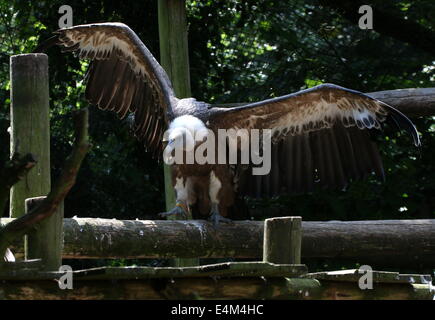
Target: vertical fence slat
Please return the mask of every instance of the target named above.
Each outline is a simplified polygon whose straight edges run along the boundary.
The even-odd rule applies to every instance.
[[[42,259],[43,265],[43,270],[48,271],[58,271],[62,261],[63,230],[64,206],[62,201],[54,214],[39,224],[35,230],[27,235],[27,239],[25,243],[25,249],[26,259]],[[27,198],[25,204],[27,213],[42,202],[46,197]]]
[[[38,161],[37,165],[32,169],[24,179],[11,188],[10,203],[10,217],[19,217],[25,213],[25,199],[33,197],[47,195],[50,190],[50,135],[49,112],[48,57],[44,54],[23,54],[10,57],[11,96],[11,155],[16,151],[23,154],[30,153],[35,155]]]
[[[49,91],[48,58],[46,54],[27,54],[12,56],[10,60],[11,94],[11,155],[15,152],[23,153],[32,153],[37,159],[37,164],[27,175],[24,179],[11,188],[10,207],[10,216],[15,218],[22,215],[33,207],[39,204],[50,191],[51,187],[50,164],[50,134],[49,111]],[[25,255],[27,259],[41,258],[46,270],[57,270],[61,264],[63,225],[63,204],[61,204],[58,212],[38,225],[37,229],[26,237],[25,244]]]
[[[263,261],[278,264],[301,264],[301,221],[302,221],[301,217],[278,217],[265,220],[263,254]]]

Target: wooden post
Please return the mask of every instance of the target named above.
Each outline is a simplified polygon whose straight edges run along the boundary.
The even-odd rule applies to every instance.
[[[172,82],[176,94],[178,98],[182,98],[191,97],[188,45],[187,25],[185,4],[185,0],[158,0],[160,50],[161,64],[167,73]]]
[[[187,27],[185,7],[185,1],[175,0],[158,0],[158,7],[159,32],[160,46],[160,60],[162,66],[167,73],[173,85],[175,93],[178,98],[185,98],[191,96],[189,63],[187,35]],[[171,181],[171,174],[170,167],[164,164],[165,184],[166,208],[168,210],[172,209],[175,204],[175,196]]]
[[[25,199],[48,194],[50,190],[50,135],[49,112],[48,59],[47,54],[37,54],[25,54],[13,56],[10,59],[11,97],[11,156],[15,151],[23,154],[30,153],[34,154],[38,161],[35,167],[28,173],[26,177],[11,188],[10,201],[10,217],[19,217],[25,213]]]
[[[266,262],[278,264],[301,264],[301,225],[302,217],[279,217],[277,218],[265,219],[263,252],[263,261]]]
[[[64,207],[62,202],[55,213],[44,221],[40,223],[35,231],[28,234],[27,239],[25,242],[25,248],[26,260],[37,259],[42,259],[43,267],[43,271],[58,271],[62,261],[63,230]],[[27,213],[41,203],[46,197],[37,197],[26,199],[25,204]]]
[[[167,73],[173,84],[175,93],[178,98],[185,98],[191,96],[188,48],[185,0],[158,0],[158,7],[159,31],[161,64]],[[166,209],[169,210],[173,208],[175,204],[175,196],[171,181],[171,172],[169,167],[164,164],[166,205]],[[199,264],[199,259],[175,259],[175,266],[188,266]]]

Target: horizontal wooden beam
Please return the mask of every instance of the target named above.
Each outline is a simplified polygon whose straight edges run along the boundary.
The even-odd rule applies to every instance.
[[[307,274],[305,265],[283,265],[258,262],[237,262],[191,267],[106,267],[72,271],[70,279],[73,290],[59,290],[58,280],[65,274],[55,271],[41,271],[35,262],[27,262],[31,268],[3,270],[0,274],[2,284],[1,299],[37,299],[41,300],[54,299],[252,299],[326,299],[340,300],[394,299],[399,300],[420,299],[433,300],[435,291],[429,275],[407,275],[394,272],[371,271],[371,290],[362,290],[359,285],[362,274],[357,269]]]
[[[236,221],[231,224],[223,224],[216,230],[210,223],[201,220],[179,221],[151,220],[126,220],[82,218],[64,219],[64,243],[63,258],[172,258],[176,257],[189,258],[195,257],[208,258],[230,257],[262,260],[264,221]],[[336,261],[345,261],[369,264],[373,267],[387,267],[406,266],[417,268],[435,266],[435,220],[381,220],[379,221],[348,221],[302,222],[302,264],[312,258],[330,258]],[[19,245],[12,249],[14,253],[23,251]],[[2,223],[7,223],[11,219],[2,219]]]
[[[358,281],[347,281],[306,278],[269,277],[197,277],[134,279],[135,273],[130,271],[130,278],[112,276],[106,279],[89,279],[73,276],[73,289],[60,289],[56,280],[60,279],[61,274],[26,280],[2,280],[1,298],[11,300],[65,300],[69,299],[83,300],[154,299],[190,299],[285,299],[308,300],[318,299],[327,300],[361,300],[380,299],[409,300],[414,299],[423,300],[432,300],[434,296],[434,291],[431,284],[409,283],[401,281],[393,282],[373,282],[373,289],[367,290],[361,290],[358,285]]]
[[[85,280],[77,279],[73,281],[73,290],[61,290],[54,280],[2,281],[2,299],[13,300],[101,300],[109,299],[114,300],[124,299],[129,300],[169,299],[174,300],[187,299],[191,300],[204,299],[304,299],[303,293],[313,290],[320,286],[318,281],[311,279],[293,279],[291,283],[285,278],[278,278],[266,279],[261,277],[251,278],[225,278],[217,280],[211,277],[203,278],[152,279],[137,280],[135,279],[123,280],[112,279],[108,280]]]
[[[435,116],[435,88],[409,88],[407,89],[401,89],[382,91],[366,93],[367,95],[384,102],[398,109],[402,112],[409,116]],[[233,103],[219,104],[213,105],[219,107],[231,107],[245,105],[248,103]]]
[[[167,278],[172,279],[176,278],[221,277],[268,277],[266,278],[286,277],[295,278],[307,275],[307,266],[300,264],[275,264],[256,261],[251,262],[228,262],[186,267],[102,267],[73,271],[73,275],[74,279],[88,280],[126,280],[157,279]],[[12,263],[7,263],[0,271],[0,280],[45,280],[58,278],[62,273],[58,271],[43,271],[44,266],[40,260],[31,260]]]
[[[398,109],[405,114],[409,116],[435,116],[435,88],[410,88],[408,89],[401,89],[382,91],[367,93],[370,96],[386,103]]]

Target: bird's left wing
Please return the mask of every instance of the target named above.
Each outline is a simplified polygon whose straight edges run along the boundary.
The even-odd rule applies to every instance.
[[[176,99],[169,79],[166,73],[140,39],[127,25],[120,23],[100,23],[96,24],[81,25],[56,31],[57,36],[50,42],[63,47],[63,52],[76,52],[81,59],[87,59],[92,60],[86,77],[86,98],[93,104],[104,110],[115,111],[122,119],[129,112],[133,112],[135,120],[135,133],[138,138],[145,141],[146,146],[158,154],[161,150],[161,142],[166,125],[173,117],[172,105]]]
[[[311,192],[316,184],[332,188],[343,188],[352,180],[363,178],[372,172],[383,178],[382,164],[376,144],[369,138],[369,129],[380,129],[383,121],[389,117],[412,135],[415,145],[420,145],[418,133],[410,120],[396,109],[384,103],[359,92],[331,84],[325,84],[292,94],[239,107],[229,108],[211,108],[209,126],[215,129],[270,129],[272,133],[272,165],[271,172],[265,176],[250,177],[247,183],[241,183],[250,190],[241,190],[241,192],[252,196],[271,196],[286,192]]]

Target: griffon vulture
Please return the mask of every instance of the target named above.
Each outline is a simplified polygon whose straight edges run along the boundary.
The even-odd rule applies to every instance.
[[[317,187],[343,189],[352,181],[374,174],[381,179],[385,176],[378,148],[370,138],[369,132],[381,128],[386,119],[392,120],[411,135],[416,146],[420,145],[419,136],[412,122],[395,108],[362,93],[332,84],[325,84],[283,96],[233,108],[219,108],[193,98],[179,99],[175,95],[170,81],[166,73],[137,35],[127,25],[120,23],[99,23],[71,27],[55,31],[56,35],[41,47],[57,44],[66,52],[76,52],[80,58],[91,60],[86,77],[86,99],[103,110],[115,111],[121,119],[132,113],[134,117],[134,134],[156,155],[162,155],[165,131],[169,128],[167,139],[169,150],[180,146],[185,153],[194,152],[203,141],[192,139],[198,131],[206,129],[217,134],[219,129],[268,129],[271,134],[271,171],[265,175],[254,175],[252,162],[244,165],[225,163],[221,164],[205,163],[182,164],[176,163],[172,165],[172,181],[176,194],[176,207],[162,216],[175,215],[184,216],[195,203],[201,214],[206,215],[216,224],[220,221],[228,221],[227,215],[237,196],[267,197],[281,194],[310,192]],[[251,145],[238,143],[238,152]]]

